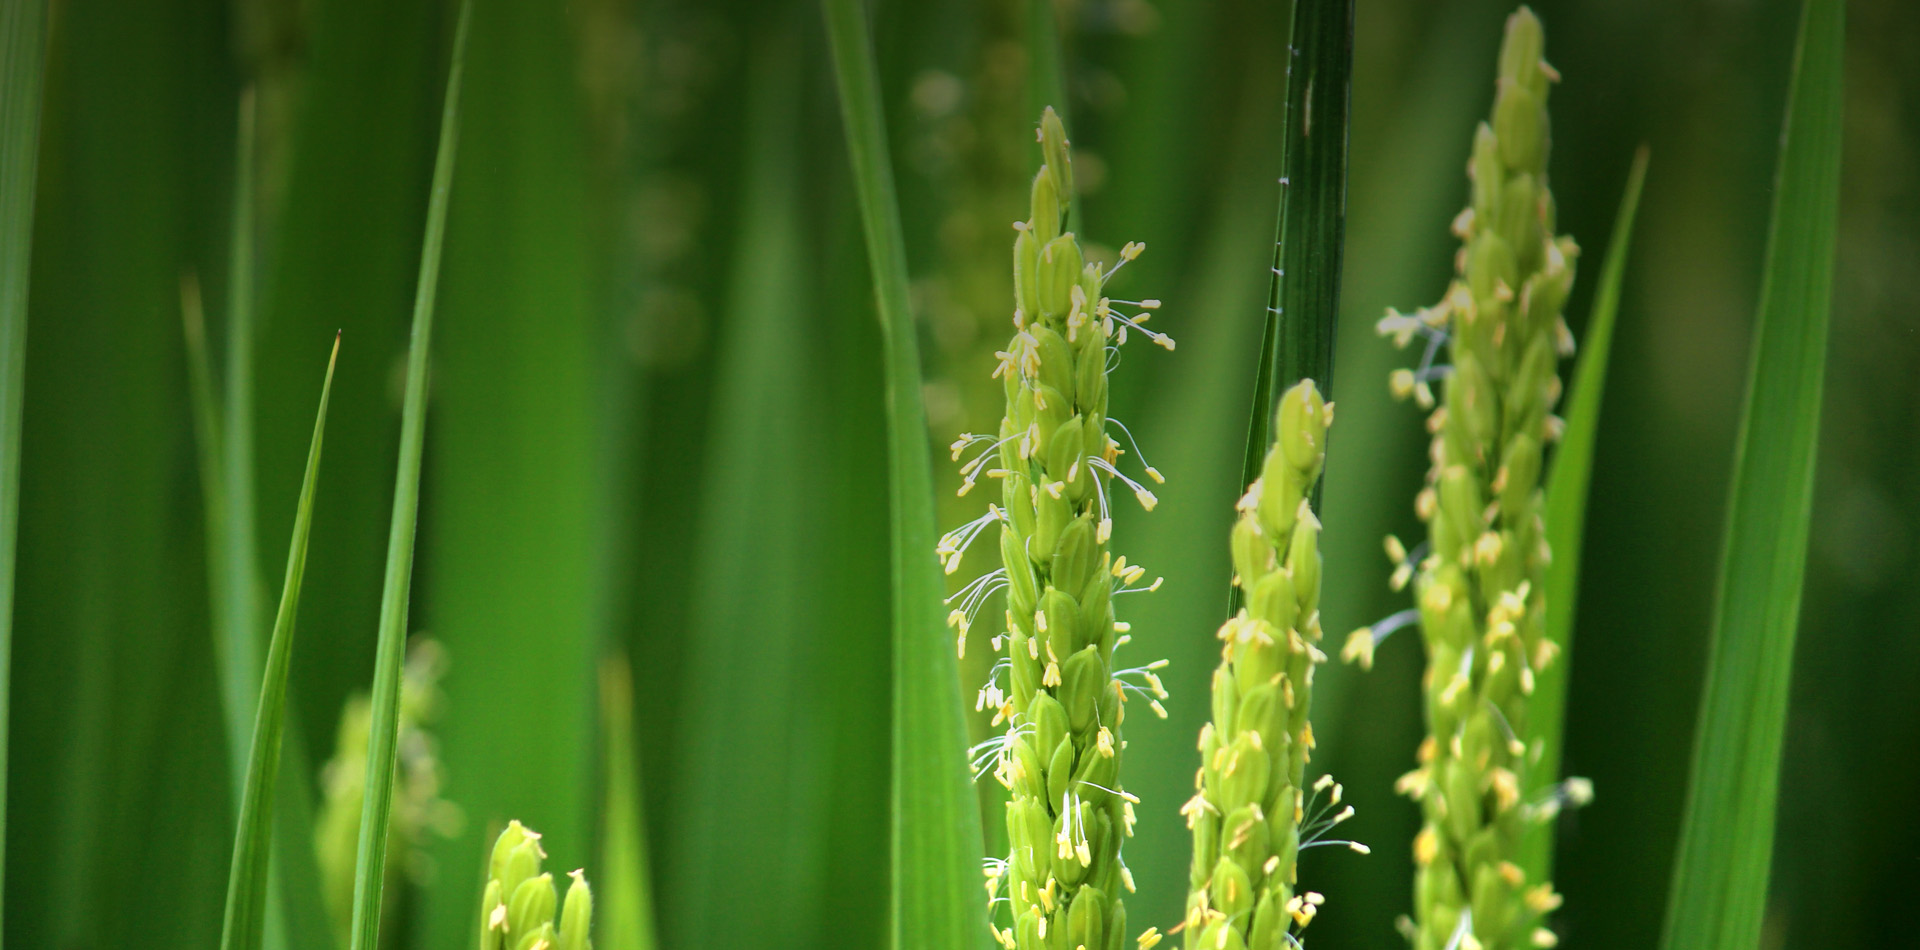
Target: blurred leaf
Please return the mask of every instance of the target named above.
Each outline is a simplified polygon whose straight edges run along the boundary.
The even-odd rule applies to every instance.
[[[220,475],[205,492],[224,510],[208,516],[209,552],[218,581],[214,586],[213,631],[227,726],[231,781],[237,803],[248,767],[248,749],[261,669],[262,580],[259,574],[256,529],[253,422],[255,294],[254,268],[257,191],[255,183],[256,105],[252,91],[240,95],[230,224],[224,378],[226,396],[215,404],[224,416],[210,443],[219,456]],[[194,380],[196,412],[200,412],[199,380]]]
[[[816,360],[807,359],[810,305],[800,203],[798,51],[793,38],[768,31],[756,38],[750,71],[741,202],[725,308],[721,318],[698,535],[681,749],[673,778],[680,786],[672,828],[673,873],[662,899],[676,909],[672,922],[693,947],[729,948],[758,942],[790,947],[825,946],[838,929],[822,918],[820,896],[832,871],[825,862],[828,828],[817,820],[833,792],[823,764],[834,725],[827,717],[828,691],[816,690],[812,657],[835,626],[815,599],[823,594],[808,548],[819,528],[817,488],[792,473],[815,468],[823,419],[808,387]],[[733,895],[734,853],[758,852],[755,900],[743,906]],[[780,789],[780,806],[767,808],[768,788]]]
[[[596,877],[600,931],[599,946],[604,950],[651,950],[656,946],[652,886],[649,872],[632,714],[632,683],[627,656],[618,653],[603,660],[600,669],[600,709],[603,746],[604,796],[602,803],[602,865]]]
[[[24,0],[0,6],[0,710],[9,709],[19,493],[19,478],[29,272],[46,33],[47,4],[41,0]],[[8,745],[8,717],[0,714],[0,841],[6,841],[6,777]],[[0,893],[4,893],[4,855],[0,855]]]
[[[407,628],[425,424],[428,363],[434,310],[458,132],[458,111],[466,36],[472,8],[471,0],[463,0],[451,59],[426,224],[406,376],[399,466],[395,486],[372,696],[365,793],[358,840],[351,940],[352,950],[374,950],[378,947],[389,828],[396,772],[401,678]]]
[[[1844,0],[1808,0],[1803,9],[1783,133],[1747,392],[1737,443],[1712,637],[1682,830],[1661,946],[1669,950],[1748,950],[1759,943],[1768,887],[1781,756],[1807,547],[1833,282],[1842,136]]]
[[[896,948],[979,946],[986,937],[978,885],[983,846],[979,816],[964,766],[966,739],[955,659],[939,615],[945,587],[935,559],[931,465],[914,322],[910,311],[905,254],[866,12],[860,0],[823,0],[853,175],[858,194],[875,294],[884,333],[890,481],[894,658],[891,943]]]
[[[450,652],[440,737],[446,796],[466,813],[463,831],[436,843],[429,854],[451,875],[424,891],[417,946],[447,947],[472,936],[481,883],[474,875],[491,833],[515,819],[541,830],[554,867],[581,868],[593,848],[594,681],[609,547],[600,528],[607,447],[600,421],[604,339],[595,309],[590,177],[577,58],[567,9],[557,4],[475,3],[460,117],[461,186],[450,213],[443,308],[448,317],[435,359],[434,444],[426,530],[424,623]]]
[[[1281,166],[1280,197],[1263,334],[1255,381],[1241,485],[1254,482],[1272,439],[1271,428],[1279,394],[1302,379],[1313,378],[1323,395],[1332,396],[1331,370],[1338,319],[1345,220],[1354,12],[1353,0],[1298,0],[1293,8]]]
[[[35,868],[7,880],[6,928],[16,946],[206,948],[217,943],[232,830],[223,724],[206,621],[206,596],[177,314],[179,276],[186,262],[220,258],[233,91],[198,64],[224,61],[216,17],[196,16],[181,5],[107,0],[70,0],[49,23],[34,234],[20,479],[18,589],[10,706],[9,863]]]
[[[1546,537],[1553,556],[1545,571],[1546,636],[1560,648],[1559,659],[1540,672],[1528,720],[1528,746],[1539,751],[1529,788],[1543,788],[1559,779],[1571,645],[1578,597],[1586,507],[1614,327],[1632,230],[1648,160],[1648,149],[1643,145],[1636,153],[1619,208],[1588,322],[1565,413],[1566,427],[1554,455],[1546,489]],[[1549,880],[1553,857],[1552,822],[1531,827],[1523,843],[1521,865],[1529,881]]]
[[[280,760],[287,707],[287,681],[309,536],[314,492],[320,464],[327,411],[340,342],[336,336],[323,388],[299,499],[281,598],[270,643],[240,800],[221,946],[223,950],[257,950],[263,943],[267,913],[268,872],[271,864],[276,794],[280,778]]]

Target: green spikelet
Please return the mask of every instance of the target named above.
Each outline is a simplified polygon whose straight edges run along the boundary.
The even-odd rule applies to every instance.
[[[551,874],[540,869],[546,854],[540,844],[540,835],[515,820],[500,834],[491,853],[481,906],[479,950],[591,950],[591,891],[582,870],[573,870],[563,904],[560,900]]]
[[[1430,416],[1433,467],[1416,506],[1429,531],[1429,553],[1413,559],[1390,537],[1396,587],[1412,579],[1429,660],[1424,704],[1430,732],[1400,790],[1421,802],[1425,823],[1415,842],[1416,879],[1413,939],[1415,950],[1491,950],[1554,945],[1554,934],[1539,925],[1560,900],[1547,881],[1527,881],[1516,860],[1526,823],[1547,819],[1577,785],[1544,794],[1524,787],[1529,752],[1522,743],[1535,674],[1554,660],[1552,644],[1543,637],[1543,575],[1547,560],[1540,481],[1543,448],[1558,437],[1561,423],[1550,413],[1562,390],[1556,366],[1573,344],[1560,312],[1572,285],[1577,247],[1569,237],[1554,235],[1555,213],[1546,173],[1549,138],[1546,102],[1555,73],[1544,61],[1541,22],[1525,6],[1508,18],[1491,121],[1478,126],[1470,162],[1472,204],[1454,223],[1463,246],[1456,260],[1458,275],[1441,303],[1407,316],[1390,311],[1379,327],[1403,345],[1421,336],[1429,354],[1417,370],[1396,370],[1391,381],[1395,394],[1433,408],[1430,379],[1445,379],[1442,403]],[[1342,654],[1369,663],[1373,646],[1391,624],[1356,631]],[[1443,341],[1452,360],[1450,373],[1430,363]]]
[[[1124,343],[1130,330],[1172,350],[1172,339],[1141,327],[1158,301],[1115,302],[1104,295],[1105,284],[1144,248],[1129,242],[1112,268],[1088,262],[1075,236],[1061,231],[1071,178],[1067,138],[1058,116],[1049,108],[1041,119],[1040,140],[1047,163],[1034,178],[1030,220],[1018,223],[1014,250],[1015,332],[995,374],[1005,384],[1006,412],[996,436],[964,435],[953,446],[955,461],[976,445],[978,454],[963,465],[963,495],[983,476],[1001,479],[1002,497],[986,514],[940,539],[939,552],[949,574],[956,571],[967,546],[996,526],[1003,565],[961,589],[951,618],[964,653],[967,629],[988,597],[1003,590],[1007,599],[1006,632],[992,641],[1006,655],[980,694],[979,708],[993,708],[1007,732],[974,750],[982,774],[989,768],[1010,793],[1006,811],[1011,853],[987,863],[989,899],[1004,898],[1011,920],[993,915],[995,937],[1009,950],[1119,950],[1127,941],[1122,891],[1132,891],[1131,877],[1121,860],[1121,843],[1132,831],[1135,801],[1120,785],[1121,726],[1127,693],[1142,695],[1161,716],[1158,663],[1116,672],[1113,652],[1128,640],[1111,607],[1115,593],[1140,589],[1144,571],[1109,552],[1111,489],[1123,483],[1149,511],[1155,496],[1118,469],[1122,446],[1108,434],[1107,366],[1110,349]]]
[[[1223,658],[1212,679],[1212,721],[1202,729],[1196,795],[1181,809],[1195,838],[1184,932],[1188,950],[1285,950],[1291,927],[1305,928],[1318,910],[1320,894],[1297,890],[1297,856],[1302,847],[1351,815],[1351,808],[1340,808],[1341,788],[1325,775],[1308,790],[1303,777],[1315,743],[1309,717],[1314,667],[1326,659],[1321,651],[1319,523],[1307,502],[1323,468],[1326,433],[1334,414],[1311,380],[1304,380],[1282,395],[1275,424],[1276,440],[1267,453],[1261,473],[1242,498],[1230,541],[1237,585],[1247,605],[1219,629]]]

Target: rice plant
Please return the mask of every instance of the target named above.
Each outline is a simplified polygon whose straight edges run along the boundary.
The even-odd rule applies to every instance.
[[[1917,521],[1911,445],[1915,234],[1912,5],[1890,0],[1761,0],[1751,5],[1489,0],[726,2],[27,0],[0,5],[0,809],[6,849],[1,937],[21,946],[364,950],[717,950],[742,946],[1043,950],[1616,947],[1904,946],[1917,820],[1897,791],[1913,779]]]

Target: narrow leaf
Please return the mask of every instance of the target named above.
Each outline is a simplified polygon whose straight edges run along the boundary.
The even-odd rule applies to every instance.
[[[267,656],[244,778],[225,911],[221,950],[258,950],[263,942],[267,912],[268,873],[273,853],[274,810],[287,708],[287,686],[293,636],[307,552],[314,492],[320,463],[327,410],[340,341],[336,335],[321,396],[294,523],[282,593]]]
[[[220,454],[217,502],[224,506],[217,523],[222,536],[209,539],[210,552],[218,558],[214,568],[221,576],[213,606],[217,663],[227,724],[231,781],[238,794],[248,765],[248,739],[261,669],[261,644],[257,630],[262,620],[262,597],[255,526],[253,413],[254,261],[256,105],[250,88],[240,96],[230,228],[223,400],[216,407],[224,416],[213,445]]]
[[[380,615],[364,798],[358,839],[350,947],[354,950],[373,950],[377,947],[397,752],[401,679],[409,607],[426,409],[428,357],[457,140],[459,96],[472,3],[463,0],[453,45],[428,208],[414,309],[402,414],[402,426]]]
[[[600,926],[599,946],[604,950],[651,950],[656,946],[651,879],[647,863],[647,845],[633,724],[631,675],[625,654],[606,657],[600,668],[600,701],[604,775],[603,782],[601,864],[598,889]]]
[[[6,783],[11,660],[25,356],[28,285],[46,35],[47,2],[22,0],[0,5],[0,841],[6,840]],[[4,858],[0,855],[0,890],[4,890]]]
[[[1708,666],[1662,944],[1666,950],[1748,950],[1759,943],[1769,880],[1779,773],[1807,545],[1832,290],[1842,140],[1844,0],[1808,0],[1803,9],[1786,113],[1745,405],[1738,436]]]
[[[1322,393],[1331,393],[1333,346],[1337,324],[1345,219],[1354,5],[1352,0],[1300,0],[1293,7],[1281,167],[1280,194],[1266,311],[1241,484],[1253,482],[1272,438],[1271,427],[1279,394],[1303,378],[1312,378]]]
[[[1585,513],[1612,338],[1633,224],[1648,162],[1648,150],[1643,146],[1637,151],[1621,201],[1585,333],[1565,415],[1566,427],[1556,450],[1546,490],[1546,537],[1553,556],[1545,570],[1546,635],[1559,649],[1559,659],[1539,673],[1529,721],[1528,747],[1540,749],[1530,788],[1541,788],[1559,779],[1571,643],[1577,603]],[[1552,861],[1552,823],[1532,828],[1522,848],[1522,865],[1528,880],[1549,880]]]
[[[963,764],[966,738],[955,658],[939,614],[944,588],[936,559],[931,467],[914,322],[909,307],[905,251],[878,90],[869,27],[861,0],[823,0],[847,140],[885,343],[885,386],[888,427],[894,646],[891,919],[893,947],[960,947],[979,945],[986,934],[977,867],[984,850],[977,807]]]

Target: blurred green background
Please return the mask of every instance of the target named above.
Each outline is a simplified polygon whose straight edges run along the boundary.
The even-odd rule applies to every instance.
[[[413,624],[447,651],[433,750],[459,825],[423,835],[390,934],[394,946],[453,948],[467,944],[483,836],[512,816],[543,830],[556,867],[595,866],[600,815],[594,665],[604,656],[631,662],[646,825],[663,947],[878,947],[885,929],[888,629],[879,340],[819,14],[814,4],[739,0],[477,0],[432,382]],[[263,574],[277,579],[328,344],[344,331],[294,665],[297,723],[317,795],[345,700],[369,682],[398,428],[401,369],[454,6],[420,0],[54,0],[29,312],[4,935],[18,947],[208,947],[217,939],[233,817],[215,669],[179,281],[192,272],[207,290],[215,365],[231,360],[224,331],[237,102],[246,85],[260,90],[255,490]],[[1796,13],[1789,0],[1541,0],[1550,60],[1559,68],[1552,175],[1562,224],[1589,252],[1568,316],[1578,335],[1633,148],[1653,149],[1598,444],[1571,688],[1566,768],[1595,781],[1595,803],[1561,820],[1558,924],[1568,948],[1653,945],[1679,820]],[[1114,382],[1114,407],[1170,482],[1155,513],[1123,515],[1115,546],[1168,583],[1122,608],[1146,654],[1170,657],[1171,722],[1135,719],[1126,784],[1146,801],[1127,856],[1141,887],[1129,908],[1138,926],[1178,922],[1189,842],[1182,820],[1228,570],[1226,552],[1273,229],[1287,4],[1067,0],[1063,43],[1087,237],[1149,244],[1120,292],[1161,298],[1177,352],[1131,351]],[[1920,437],[1920,9],[1902,0],[1855,0],[1850,9],[1843,200],[1828,392],[1765,945],[1909,946],[1920,875]],[[1340,408],[1325,491],[1326,627],[1333,637],[1394,610],[1380,536],[1411,533],[1425,441],[1416,412],[1386,398],[1386,371],[1405,361],[1370,330],[1382,308],[1431,302],[1447,281],[1470,129],[1487,108],[1504,1],[1365,0],[1356,25],[1346,282],[1334,388]],[[873,9],[937,444],[998,417],[990,356],[1008,331],[1008,244],[1033,161],[1025,4],[1016,0],[924,0]],[[1301,873],[1331,900],[1310,934],[1317,946],[1398,946],[1391,922],[1408,904],[1415,806],[1390,792],[1418,742],[1418,646],[1396,637],[1372,673],[1327,666],[1315,715],[1323,766],[1344,780],[1372,857],[1316,850]],[[942,460],[947,526],[976,513]],[[990,652],[979,632],[965,664],[969,698]]]

